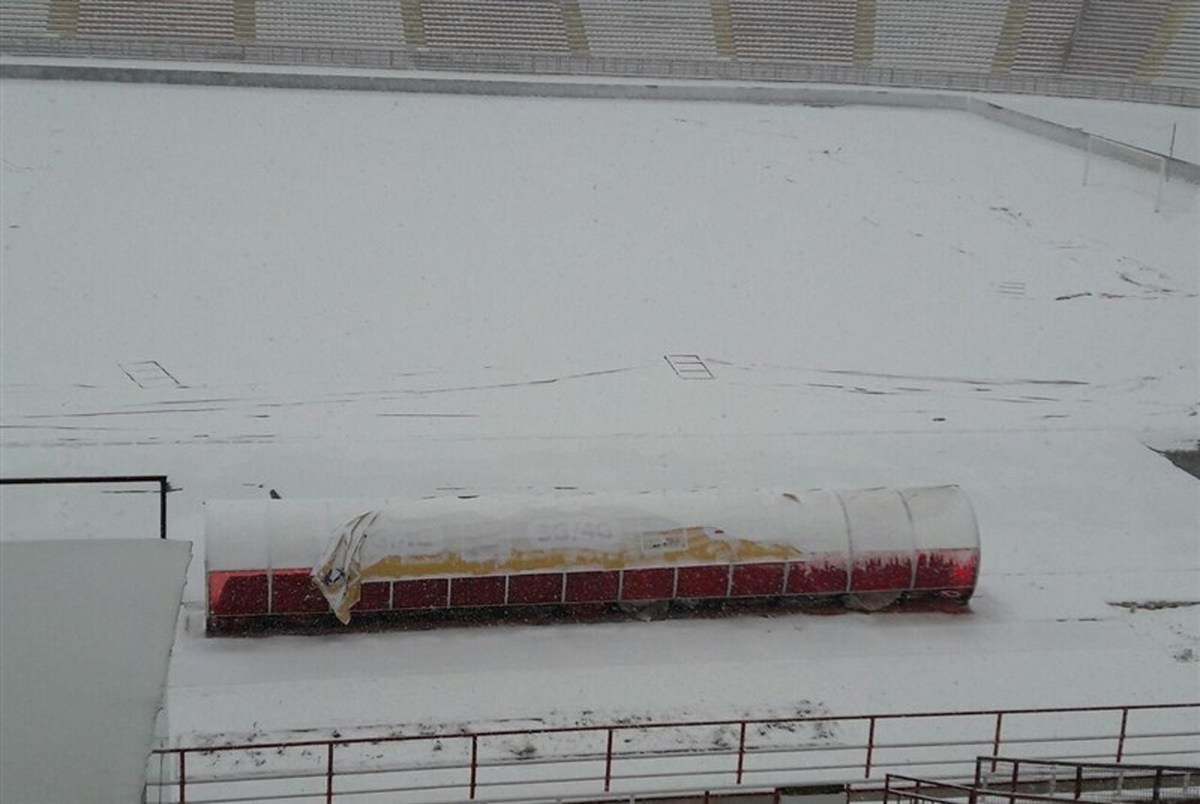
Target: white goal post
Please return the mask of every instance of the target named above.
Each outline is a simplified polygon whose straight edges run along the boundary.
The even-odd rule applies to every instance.
[[[1169,179],[1168,171],[1170,160],[1167,156],[1094,134],[1088,134],[1086,154],[1082,185],[1087,186],[1095,181],[1093,162],[1094,155],[1120,162],[1154,176],[1154,209],[1156,213],[1161,211],[1164,186]]]

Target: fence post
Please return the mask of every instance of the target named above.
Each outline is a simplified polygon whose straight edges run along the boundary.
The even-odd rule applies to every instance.
[[[872,716],[869,721],[869,729],[865,767],[864,778],[870,778],[872,769],[873,754],[876,722],[876,717]]]
[[[746,721],[741,721],[740,731],[736,779],[736,784],[740,785],[742,783],[744,760],[746,725]]]
[[[326,804],[331,804],[333,799],[333,779],[334,757],[334,744],[331,740],[327,745],[326,789],[326,797],[325,795]]]
[[[991,763],[991,772],[994,773],[997,767],[995,759],[999,754],[999,749],[1001,741],[1002,726],[1003,720],[1003,712],[997,712],[996,717],[996,722],[994,734],[992,755],[993,759]]]
[[[1163,774],[1163,768],[1160,767],[1156,769],[1153,788],[1152,801],[1156,804],[1160,801],[1161,795],[1161,786]]]
[[[605,764],[604,787],[605,793],[610,791],[612,767],[614,733],[611,727],[607,731],[607,738]]]
[[[1129,711],[1128,707],[1123,707],[1122,714],[1115,762],[1121,763],[1123,758],[1123,753],[1127,730],[1127,723]]]
[[[186,771],[185,762],[186,752],[180,749],[179,754],[179,804],[185,804],[186,800]]]
[[[473,800],[476,795],[477,765],[477,750],[478,740],[477,735],[471,735],[471,756],[470,775],[469,798]]]
[[[159,477],[160,495],[160,539],[167,539],[167,496],[169,489],[169,483],[166,476]]]

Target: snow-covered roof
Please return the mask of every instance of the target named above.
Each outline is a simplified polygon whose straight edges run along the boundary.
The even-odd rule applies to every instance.
[[[168,665],[191,546],[181,541],[133,540],[73,540],[0,543],[0,801],[24,804],[89,804],[140,801],[158,710],[162,706]]]

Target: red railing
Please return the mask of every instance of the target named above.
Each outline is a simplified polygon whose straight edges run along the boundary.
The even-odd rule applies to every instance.
[[[706,789],[840,783],[881,778],[887,773],[920,769],[948,779],[971,779],[978,754],[997,754],[1002,746],[1028,757],[1104,761],[1128,758],[1200,760],[1200,702],[1176,704],[964,711],[621,724],[384,736],[160,749],[154,752],[146,801],[203,804],[240,801],[354,801],[425,802],[569,800],[574,797]]]

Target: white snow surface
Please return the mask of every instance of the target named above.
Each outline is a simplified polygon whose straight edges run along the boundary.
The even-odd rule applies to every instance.
[[[977,510],[984,561],[970,614],[805,615],[254,639],[204,639],[194,615],[177,640],[168,691],[173,743],[370,726],[492,724],[510,719],[559,725],[633,715],[666,718],[785,714],[813,704],[830,713],[1197,700],[1198,606],[1148,611],[1110,603],[1200,599],[1200,485],[1143,446],[1180,447],[1200,438],[1200,208],[1195,187],[1172,181],[1156,214],[1154,178],[1105,160],[1082,186],[1083,154],[964,114],[915,110],[453,97],[7,81],[0,83],[0,282],[0,459],[4,475],[166,472],[179,490],[170,496],[171,537],[198,542],[186,596],[194,613],[202,602],[203,501],[213,499],[388,497],[749,488],[852,488],[960,484]],[[74,527],[60,498],[5,490],[5,532]],[[714,378],[681,380],[663,357],[699,355]],[[150,495],[117,498],[155,522]]]

